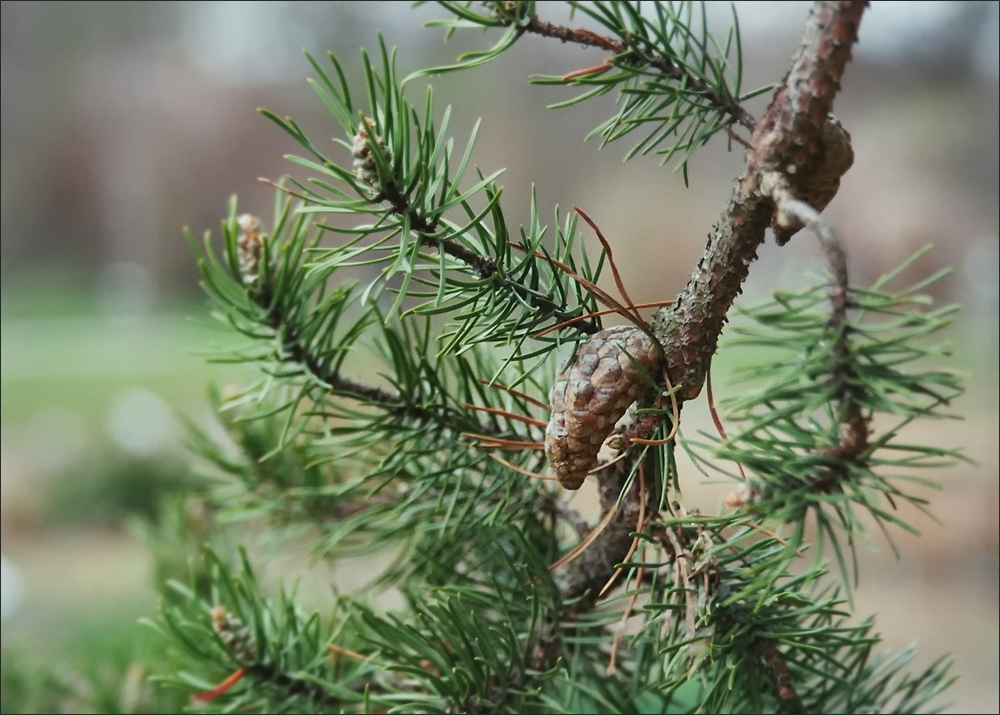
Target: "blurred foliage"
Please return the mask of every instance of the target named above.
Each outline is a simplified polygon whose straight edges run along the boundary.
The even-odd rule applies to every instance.
[[[190,492],[194,486],[185,466],[170,458],[130,458],[122,456],[112,456],[83,465],[76,465],[59,476],[49,487],[46,515],[52,526],[122,526],[128,518],[138,516],[154,522],[159,521],[163,500],[168,497]]]
[[[88,712],[113,713],[177,713],[184,708],[186,698],[150,682],[150,673],[168,666],[156,636],[150,630],[138,628],[132,620],[116,620],[82,625],[64,635],[63,646],[59,652],[42,660],[20,648],[4,647],[0,667],[0,710],[4,713],[65,713]]]
[[[231,530],[220,528],[216,525],[215,509],[200,497],[172,493],[164,496],[157,505],[156,519],[133,517],[129,523],[131,534],[145,545],[153,558],[153,579],[158,591],[169,598],[171,592],[165,586],[171,581],[186,581],[197,594],[204,595],[208,593],[208,574],[200,557],[206,544],[214,545],[216,553],[223,554],[235,553],[235,547],[231,542]]]
[[[44,667],[27,661],[26,657],[19,651],[4,647],[0,662],[0,713],[53,713],[62,711],[62,704],[71,694],[71,687],[50,667]]]

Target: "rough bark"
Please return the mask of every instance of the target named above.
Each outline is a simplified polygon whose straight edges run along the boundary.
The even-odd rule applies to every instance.
[[[764,240],[766,228],[776,221],[778,241],[785,241],[799,228],[785,216],[778,217],[766,177],[788,189],[819,212],[829,203],[853,159],[849,136],[830,115],[866,3],[826,0],[814,4],[791,68],[776,92],[764,116],[756,128],[744,168],[721,219],[709,235],[704,254],[673,306],[662,307],[653,317],[651,328],[664,350],[665,369],[680,401],[693,399],[700,393],[729,311]],[[568,599],[583,598],[577,609],[591,604],[594,585],[603,585],[628,551],[639,511],[637,490],[633,489],[625,497],[619,514],[581,557],[569,564],[563,578],[563,596]],[[621,474],[629,474],[633,465],[626,461],[599,476],[602,495],[623,487]],[[605,509],[614,508],[614,498]]]

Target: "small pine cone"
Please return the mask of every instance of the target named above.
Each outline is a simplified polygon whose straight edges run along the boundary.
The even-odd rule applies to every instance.
[[[551,415],[545,438],[545,452],[552,469],[563,487],[574,490],[579,488],[594,465],[603,442],[613,431],[616,423],[649,386],[639,367],[649,376],[656,375],[661,359],[660,348],[652,338],[638,328],[623,326],[602,330],[590,337],[578,350],[576,359],[565,374],[558,377],[550,393]]]
[[[256,646],[252,632],[240,619],[221,606],[215,606],[211,612],[211,617],[213,629],[230,652],[240,663],[247,665],[254,663],[256,659]]]
[[[258,280],[259,268],[262,251],[263,240],[262,225],[260,219],[249,214],[242,214],[238,219],[238,224],[240,231],[237,241],[237,255],[240,274],[244,285],[251,286]]]
[[[370,136],[369,132],[374,133],[375,125],[372,119],[366,118],[365,122],[368,127],[359,129],[353,140],[352,153],[354,157],[354,165],[358,180],[374,188],[378,186],[378,174],[376,161],[372,158],[368,141]],[[386,150],[384,138],[378,137],[376,142],[388,162],[392,160],[392,153]]]
[[[830,116],[823,127],[820,144],[823,155],[820,161],[812,170],[805,172],[787,173],[786,177],[798,197],[821,213],[838,193],[841,178],[853,164],[854,157],[850,134],[842,126],[838,120]],[[783,245],[804,226],[796,220],[790,220],[778,212],[772,220],[771,225],[778,245]]]

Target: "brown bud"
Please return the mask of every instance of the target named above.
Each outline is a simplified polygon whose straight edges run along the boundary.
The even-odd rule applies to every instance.
[[[261,220],[249,214],[242,214],[238,219],[238,224],[240,231],[237,241],[237,252],[238,264],[241,278],[244,284],[249,286],[257,281],[259,270],[259,265],[262,253],[263,238]]]
[[[222,642],[238,661],[245,664],[253,663],[256,658],[256,646],[253,634],[240,618],[226,610],[223,606],[215,606],[210,613],[213,629],[219,637]]]
[[[369,137],[375,134],[375,122],[370,118],[365,118],[365,125],[359,129],[353,140],[352,153],[354,157],[354,163],[357,179],[372,187],[378,187],[378,175],[376,159],[370,155]],[[376,143],[388,162],[392,160],[392,153],[387,151],[384,139],[376,136]]]

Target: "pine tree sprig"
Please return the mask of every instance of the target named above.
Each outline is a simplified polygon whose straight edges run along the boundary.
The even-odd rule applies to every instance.
[[[396,293],[388,317],[402,311],[407,298],[418,301],[404,310],[428,315],[446,312],[455,314],[456,334],[442,341],[442,351],[456,350],[459,343],[518,341],[553,326],[567,324],[559,330],[570,335],[590,334],[600,329],[600,320],[585,317],[597,310],[594,298],[566,270],[592,283],[598,279],[601,261],[593,272],[574,244],[575,218],[555,234],[555,245],[547,253],[542,244],[546,229],[539,223],[534,198],[529,231],[516,240],[507,227],[500,205],[501,189],[493,182],[499,173],[479,176],[469,188],[459,188],[469,166],[478,123],[456,168],[452,173],[452,141],[445,135],[450,111],[445,110],[439,130],[434,129],[433,93],[427,93],[422,119],[406,101],[403,86],[396,83],[392,54],[381,44],[383,71],[377,72],[367,55],[363,57],[371,104],[367,114],[356,112],[345,84],[339,88],[313,59],[309,58],[321,79],[312,84],[354,142],[336,141],[354,154],[354,172],[322,153],[292,121],[263,110],[316,158],[288,157],[320,176],[306,184],[292,178],[289,192],[306,202],[299,212],[315,217],[324,214],[369,216],[372,222],[348,228],[318,222],[322,232],[349,236],[346,244],[312,250],[311,271],[326,278],[338,267],[366,265],[380,266],[379,275],[360,295],[363,302],[373,294]],[[486,199],[485,207],[474,209],[470,201],[479,194]],[[506,295],[510,300],[497,304],[497,295]],[[340,77],[340,65],[332,60]],[[361,120],[345,120],[357,114]]]
[[[892,711],[923,709],[951,680],[944,660],[915,675],[906,670],[907,656],[879,656],[872,624],[850,620],[849,562],[870,521],[913,530],[894,509],[901,500],[924,509],[911,469],[942,464],[960,452],[904,443],[901,431],[915,419],[943,417],[960,387],[955,375],[926,365],[940,350],[923,341],[949,322],[953,310],[929,308],[918,285],[890,292],[888,278],[863,291],[849,288],[843,252],[819,215],[853,157],[847,133],[828,116],[864,8],[848,2],[817,2],[804,42],[751,144],[743,177],[693,276],[675,304],[659,309],[648,331],[662,353],[643,374],[641,393],[604,445],[618,457],[601,457],[594,470],[602,515],[593,527],[546,477],[545,447],[555,438],[546,397],[555,380],[576,380],[572,407],[581,419],[610,419],[584,396],[614,387],[577,368],[601,349],[599,303],[619,303],[594,285],[610,255],[589,256],[579,239],[575,212],[544,228],[534,191],[527,225],[509,227],[496,178],[471,163],[478,123],[460,156],[429,88],[421,106],[411,105],[404,91],[416,77],[489,62],[538,25],[534,3],[488,3],[485,15],[470,4],[444,3],[456,18],[439,26],[502,28],[501,42],[452,66],[398,80],[392,49],[362,52],[361,90],[352,93],[340,63],[310,60],[317,78],[310,83],[343,132],[331,150],[312,142],[294,121],[267,113],[308,152],[291,160],[313,174],[280,186],[273,228],[231,206],[220,253],[207,241],[199,251],[204,283],[219,318],[246,336],[250,346],[221,358],[260,366],[258,383],[218,403],[228,442],[195,431],[191,440],[211,464],[203,495],[221,525],[251,518],[264,536],[307,533],[314,552],[327,558],[374,553],[395,554],[366,590],[396,587],[406,605],[380,613],[356,597],[338,597],[330,617],[303,612],[287,590],[268,596],[243,553],[237,569],[210,553],[191,587],[175,586],[157,625],[180,659],[168,682],[209,710],[441,712]],[[738,28],[717,40],[694,4],[596,3],[578,8],[611,34],[546,25],[552,37],[609,50],[608,62],[558,79],[594,96],[619,87],[621,110],[598,129],[608,142],[644,126],[650,132],[631,152],[664,151],[686,161],[713,134],[753,120],[740,114],[742,62]],[[703,463],[709,451],[748,474],[725,514],[707,515],[683,500],[676,442],[683,403],[698,396],[728,312],[770,223],[780,244],[804,226],[819,234],[834,278],[810,290],[776,294],[771,304],[747,311],[755,325],[740,335],[745,344],[776,349],[777,357],[751,371],[757,388],[724,404],[734,427],[702,443],[680,440]],[[558,371],[564,348],[585,338],[589,345]],[[845,588],[829,577],[822,555],[829,545]],[[349,376],[363,355],[370,383]],[[607,432],[573,433],[599,447]],[[616,268],[618,290],[634,312]]]
[[[700,5],[700,18],[694,18],[696,3],[652,3],[653,12],[645,11],[639,2],[571,4],[574,11],[582,12],[611,33],[608,37],[583,28],[574,29],[538,18],[534,2],[486,2],[488,13],[471,12],[470,4],[441,2],[457,19],[432,21],[426,25],[448,28],[448,36],[457,28],[480,27],[506,27],[505,33],[490,50],[464,54],[455,65],[426,69],[409,77],[433,76],[482,65],[509,50],[521,35],[532,34],[586,47],[597,47],[613,53],[604,63],[559,77],[540,76],[531,78],[534,83],[591,87],[575,98],[554,104],[553,108],[570,106],[619,88],[622,102],[620,111],[593,130],[587,137],[601,136],[606,144],[650,124],[649,134],[626,153],[626,160],[638,154],[659,153],[664,164],[677,154],[681,156],[678,166],[687,184],[687,163],[695,149],[706,144],[713,135],[737,123],[752,133],[758,124],[741,103],[772,88],[768,86],[742,95],[742,50],[737,19],[721,44],[709,31],[704,5]]]
[[[889,294],[879,281],[872,289],[846,292],[841,320],[831,336],[831,318],[826,309],[822,284],[798,293],[781,292],[769,303],[743,311],[754,323],[736,327],[733,345],[769,348],[778,356],[742,371],[741,384],[751,389],[725,403],[729,423],[737,427],[726,440],[714,440],[717,456],[740,463],[750,476],[731,501],[776,521],[800,521],[812,512],[818,521],[820,541],[828,537],[838,556],[844,580],[848,581],[836,533],[843,530],[853,550],[854,536],[866,533],[853,509],[868,511],[882,529],[888,522],[911,532],[915,529],[894,514],[897,499],[924,510],[925,500],[910,491],[911,469],[936,468],[965,458],[958,450],[900,442],[900,432],[916,418],[949,418],[944,410],[962,391],[960,377],[952,372],[921,366],[927,356],[941,353],[941,348],[920,341],[949,325],[955,307],[918,312],[905,307],[926,304],[909,288]],[[880,435],[871,432],[871,424],[885,424]],[[853,315],[846,312],[846,305],[854,305]],[[893,319],[905,311],[903,320]]]

